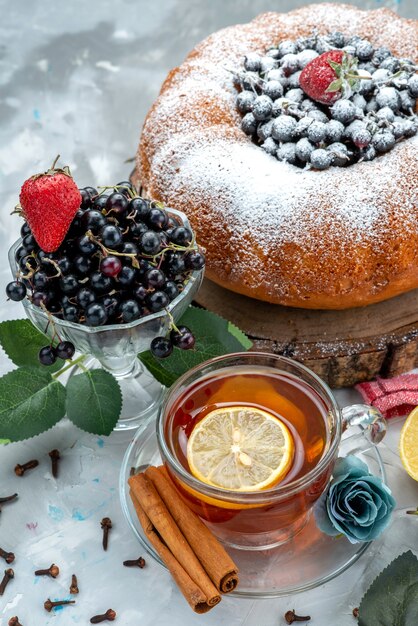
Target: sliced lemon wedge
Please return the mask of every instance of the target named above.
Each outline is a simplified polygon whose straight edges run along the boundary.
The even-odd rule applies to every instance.
[[[400,456],[403,466],[411,477],[417,481],[418,481],[418,407],[411,412],[403,426],[400,437],[399,450],[400,448]]]
[[[268,488],[279,482],[287,473],[292,463],[294,454],[294,441],[288,428],[280,419],[262,409],[246,406],[233,406],[213,410],[197,423],[192,432],[187,444],[187,458],[192,474],[201,481],[209,485],[235,491],[257,491]]]

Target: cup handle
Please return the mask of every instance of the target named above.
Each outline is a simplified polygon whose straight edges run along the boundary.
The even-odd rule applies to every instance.
[[[362,427],[364,431],[364,435],[368,438],[370,442],[376,445],[382,441],[387,431],[387,426],[386,421],[378,409],[369,405],[355,404],[342,409],[342,413],[343,431],[352,426],[358,425]]]

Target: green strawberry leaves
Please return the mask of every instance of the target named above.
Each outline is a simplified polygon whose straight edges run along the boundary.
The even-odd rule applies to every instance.
[[[65,388],[60,382],[54,379],[48,371],[39,368],[23,367],[5,374],[0,380],[0,438],[18,441],[32,437],[54,426],[65,414]]]
[[[18,366],[28,366],[39,367],[38,353],[41,348],[50,343],[50,339],[45,335],[36,329],[34,325],[27,319],[5,321],[0,324],[0,343],[3,349],[12,362]],[[54,372],[62,368],[64,364],[63,360],[58,359],[56,363],[47,367],[47,371]]]
[[[409,626],[416,626],[418,622],[418,558],[409,550],[396,558],[378,575],[362,599],[359,609],[359,626]]]
[[[105,370],[97,369],[78,374],[70,378],[67,384],[67,416],[75,425],[89,432],[101,435],[110,435],[115,426],[120,414],[122,406],[122,397],[119,385],[113,376]]]
[[[155,359],[149,351],[140,354],[139,358],[158,381],[167,387],[171,386],[180,376],[193,367],[206,360],[225,354],[247,350],[252,346],[251,342],[241,330],[223,318],[209,311],[190,306],[177,325],[184,325],[192,329],[196,340],[195,349],[186,351],[174,348],[172,355],[168,358],[159,360]]]

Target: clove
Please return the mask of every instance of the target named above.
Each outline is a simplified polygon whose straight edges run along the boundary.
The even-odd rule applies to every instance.
[[[64,600],[53,602],[49,599],[47,599],[44,603],[44,607],[46,611],[51,612],[54,607],[67,605],[71,604],[75,604],[75,600]]]
[[[23,625],[19,622],[19,618],[16,616],[12,617],[11,617],[8,622],[8,626],[21,626]]]
[[[116,613],[113,609],[108,609],[105,614],[93,616],[90,620],[90,623],[95,624],[97,624],[106,621],[114,621],[116,617]]]
[[[49,576],[55,579],[59,574],[59,568],[56,564],[51,564],[51,566],[47,569],[39,569],[34,572],[35,576]]]
[[[60,458],[60,454],[58,450],[56,449],[52,449],[48,454],[51,459],[51,468],[52,476],[55,478],[59,477],[58,476],[58,462]]]
[[[300,616],[296,614],[294,610],[290,610],[285,613],[285,619],[287,624],[292,624],[293,622],[297,622],[308,621],[312,618],[309,616]]]
[[[15,560],[15,556],[14,553],[5,551],[1,547],[0,550],[0,557],[4,559],[6,562],[6,563],[10,564]]]
[[[20,477],[24,475],[26,471],[35,468],[39,465],[39,461],[35,459],[30,461],[26,463],[21,465],[17,464],[14,469],[16,475]]]
[[[73,574],[72,577],[70,589],[70,594],[74,595],[79,593],[78,583],[77,578],[75,574]]]
[[[129,567],[138,567],[142,569],[145,565],[146,563],[143,557],[139,557],[138,559],[134,560],[125,560],[123,563],[124,566]]]
[[[11,568],[4,570],[4,576],[1,582],[0,583],[0,596],[2,596],[10,580],[14,578],[14,570]]]
[[[101,523],[101,527],[103,530],[103,542],[102,540],[103,549],[106,551],[108,547],[108,542],[109,532],[112,527],[112,523],[110,517],[106,517],[102,519]]]

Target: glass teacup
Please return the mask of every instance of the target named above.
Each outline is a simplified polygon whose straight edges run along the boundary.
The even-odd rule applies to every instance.
[[[307,523],[314,504],[326,489],[337,457],[343,431],[352,424],[362,425],[362,436],[368,437],[371,445],[380,442],[386,431],[385,423],[378,410],[364,405],[354,405],[341,410],[328,386],[303,365],[285,357],[261,353],[249,352],[223,356],[203,363],[186,373],[168,392],[160,410],[157,422],[157,437],[161,456],[179,492],[188,505],[205,521],[220,540],[232,547],[246,549],[264,549],[280,545],[296,535]],[[256,407],[276,417],[287,426],[294,443],[293,462],[288,472],[276,485],[256,491],[225,489],[198,479],[191,471],[187,455],[187,443],[193,428],[207,415],[220,407]]]

